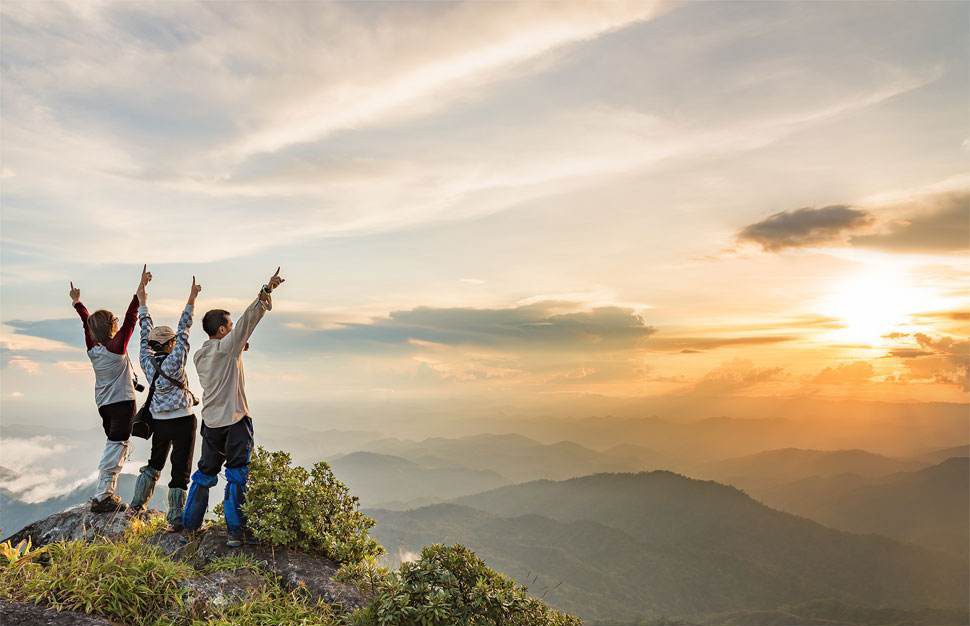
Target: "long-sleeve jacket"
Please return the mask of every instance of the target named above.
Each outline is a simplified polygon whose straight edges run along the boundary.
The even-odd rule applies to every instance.
[[[211,429],[231,425],[250,414],[246,398],[242,354],[248,340],[265,313],[273,308],[269,294],[253,301],[237,321],[230,333],[220,339],[211,338],[204,342],[194,356],[194,361],[203,390],[203,408],[201,412],[204,424]]]
[[[175,385],[163,375],[159,375],[155,384],[155,390],[150,408],[154,419],[168,419],[190,415],[193,411],[194,396],[188,390],[185,367],[189,350],[189,334],[193,318],[193,305],[187,304],[180,317],[175,334],[175,344],[171,352],[161,361],[162,372],[180,383],[182,386]],[[162,355],[154,353],[149,346],[148,337],[154,325],[146,305],[138,308],[141,333],[139,359],[143,371],[149,383],[154,379],[156,372],[156,363]]]
[[[98,407],[119,402],[136,399],[132,382],[133,374],[131,364],[126,354],[127,346],[135,327],[137,316],[138,300],[136,295],[132,299],[127,310],[121,327],[115,335],[104,343],[96,343],[89,330],[87,324],[89,313],[83,303],[77,302],[74,307],[82,322],[87,353],[95,372],[95,399]]]

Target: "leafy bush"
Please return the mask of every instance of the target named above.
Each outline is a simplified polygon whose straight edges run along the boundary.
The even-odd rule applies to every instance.
[[[418,561],[404,563],[397,573],[389,573],[366,562],[342,568],[341,577],[354,580],[374,593],[375,598],[372,606],[354,616],[360,626],[407,626],[418,624],[425,626],[447,626],[457,624],[472,626],[579,626],[581,619],[551,610],[539,600],[528,595],[525,588],[517,585],[510,578],[491,569],[472,551],[458,544],[451,546],[434,545],[424,548]]]
[[[100,615],[130,624],[145,625],[154,623],[160,615],[181,610],[184,592],[179,583],[193,574],[192,567],[172,561],[146,542],[142,534],[136,530],[119,542],[101,541],[89,543],[77,541],[51,543],[47,546],[43,562],[24,562],[19,565],[0,568],[0,597],[15,601],[45,604],[60,610],[77,610]]]
[[[249,528],[255,537],[272,544],[297,548],[310,552],[318,552],[338,562],[354,562],[383,553],[383,549],[378,542],[368,536],[368,530],[376,523],[358,510],[358,499],[350,494],[349,489],[335,477],[329,465],[320,461],[309,471],[302,467],[292,467],[289,453],[281,451],[270,452],[259,446],[252,459],[245,501],[243,508]]]

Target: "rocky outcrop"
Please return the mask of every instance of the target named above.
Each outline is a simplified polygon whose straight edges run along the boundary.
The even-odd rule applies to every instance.
[[[173,559],[187,562],[200,570],[220,557],[245,554],[277,577],[285,589],[303,589],[314,599],[322,600],[340,610],[351,610],[365,606],[368,600],[356,588],[332,579],[340,564],[322,556],[268,545],[247,545],[237,548],[227,547],[224,529],[214,528],[194,533],[159,533],[148,540]],[[117,539],[123,536],[132,518],[124,513],[102,514],[93,513],[84,505],[55,514],[31,524],[9,538],[14,544],[28,537],[36,548],[58,540],[93,540],[97,538]],[[249,570],[231,570],[202,576],[187,583],[193,603],[203,605],[209,603],[217,607],[247,596],[263,582]],[[163,515],[156,511],[148,511],[148,516]]]
[[[265,587],[266,581],[251,570],[243,568],[233,570],[219,571],[188,580],[183,585],[186,591],[185,602],[191,613],[198,615],[217,612],[233,604],[244,600],[250,597],[256,592]]]
[[[4,626],[119,626],[114,622],[82,613],[69,611],[57,611],[53,609],[33,604],[11,602],[0,600],[0,623]]]
[[[123,513],[91,513],[89,505],[85,504],[48,516],[29,525],[8,538],[15,544],[24,539],[30,539],[33,545],[37,547],[56,541],[65,540],[79,540],[90,541],[98,537],[113,539],[123,536],[132,518]]]

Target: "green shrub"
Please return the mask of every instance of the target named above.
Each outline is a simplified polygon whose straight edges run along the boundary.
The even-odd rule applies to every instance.
[[[447,626],[457,624],[472,626],[579,626],[581,619],[551,610],[539,600],[528,595],[525,588],[517,585],[510,578],[491,569],[470,550],[460,545],[449,546],[433,545],[424,548],[419,560],[402,564],[399,572],[391,573],[363,565],[343,568],[343,578],[356,578],[359,584],[371,587],[375,597],[372,606],[354,616],[360,626],[408,626],[418,624],[425,626]]]
[[[252,459],[245,501],[243,508],[250,529],[256,538],[277,545],[297,548],[307,551],[321,553],[337,562],[355,562],[383,553],[383,548],[368,535],[368,530],[376,523],[358,510],[358,500],[343,483],[337,480],[328,464],[320,461],[309,471],[304,468],[291,466],[291,456],[283,451],[269,452],[259,446]]]
[[[184,593],[179,583],[193,574],[191,567],[173,561],[145,542],[142,533],[135,531],[119,542],[104,541],[86,542],[74,541],[49,544],[43,562],[28,562],[0,569],[0,597],[15,601],[45,604],[60,610],[74,610],[95,614],[126,623],[140,625],[153,624],[160,615],[181,610]]]

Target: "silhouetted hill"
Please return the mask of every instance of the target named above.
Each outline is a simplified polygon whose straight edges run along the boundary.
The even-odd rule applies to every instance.
[[[399,457],[368,452],[355,452],[329,461],[337,477],[351,488],[365,506],[381,506],[385,503],[426,499],[443,500],[505,485],[510,482],[502,476],[489,470],[472,470],[460,467],[426,468],[416,463]]]
[[[768,486],[791,482],[811,477],[824,477],[842,474],[852,474],[865,477],[882,476],[904,471],[919,469],[923,464],[912,460],[896,459],[862,450],[809,450],[793,448],[771,450],[751,455],[719,461],[699,467],[697,471],[698,476],[747,489],[760,489]]]
[[[764,492],[759,497],[767,504],[805,516],[830,526],[855,532],[876,533],[943,551],[966,560],[970,555],[970,457],[950,458],[937,465],[914,472],[901,473],[878,479],[837,477],[830,481],[821,479],[801,481]]]
[[[567,553],[602,572],[630,577],[643,600],[631,605],[626,597],[614,597],[614,602],[646,615],[699,613],[717,611],[763,609],[820,598],[832,598],[859,605],[901,607],[967,607],[969,576],[964,562],[936,553],[876,536],[861,536],[827,528],[812,521],[768,508],[732,487],[661,471],[635,474],[603,474],[561,481],[535,481],[456,499],[454,503],[476,508],[502,518],[545,517],[563,524],[588,524],[563,544],[552,542],[553,531],[531,534],[520,542]],[[450,513],[438,524],[434,508],[379,516],[398,530],[410,524],[469,536],[461,538],[482,552],[499,551],[504,558],[524,558],[525,548],[495,541],[495,536],[515,537],[511,527],[497,532],[458,521]],[[542,573],[546,580],[572,580],[569,569],[558,569],[555,558],[538,558],[522,568]],[[622,532],[627,538],[593,530],[602,527]],[[387,530],[378,526],[378,535],[385,541]]]

